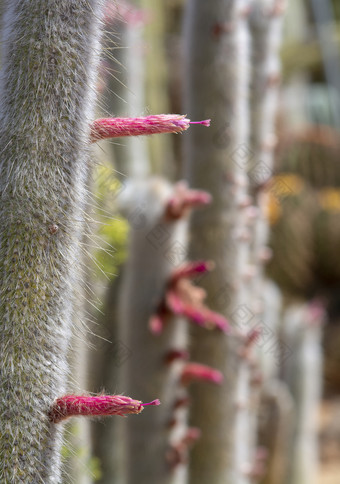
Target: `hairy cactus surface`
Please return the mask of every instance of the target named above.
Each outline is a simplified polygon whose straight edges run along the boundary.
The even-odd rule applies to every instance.
[[[158,395],[162,402],[152,418],[146,412],[137,419],[126,420],[127,458],[127,483],[186,483],[186,465],[188,446],[199,437],[199,430],[188,428],[186,421],[188,405],[187,385],[196,380],[203,380],[219,385],[223,377],[220,372],[206,366],[187,362],[187,331],[184,317],[190,319],[192,323],[225,331],[228,323],[203,304],[204,295],[200,289],[192,285],[190,279],[209,269],[209,263],[186,263],[186,239],[187,215],[193,207],[210,202],[210,196],[204,192],[190,189],[181,182],[173,187],[162,179],[154,177],[148,180],[131,182],[131,189],[127,186],[121,197],[126,197],[125,212],[130,223],[130,250],[123,277],[120,305],[120,315],[122,327],[120,340],[131,353],[122,366],[122,381],[119,387],[128,392],[133,390],[144,399],[149,395]]]
[[[60,483],[59,449],[61,442],[62,428],[49,420],[48,413],[53,401],[65,392],[67,376],[66,356],[72,325],[72,302],[78,277],[79,244],[82,234],[86,193],[85,183],[89,172],[88,149],[94,94],[94,85],[99,44],[101,6],[98,0],[68,0],[26,1],[13,0],[6,2],[3,22],[3,58],[1,78],[0,135],[1,150],[0,213],[0,352],[1,356],[0,375],[0,483]]]

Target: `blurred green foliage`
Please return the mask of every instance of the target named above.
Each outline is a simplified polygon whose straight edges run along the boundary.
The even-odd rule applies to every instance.
[[[111,165],[103,163],[97,166],[94,175],[94,196],[95,202],[93,218],[96,220],[98,227],[94,241],[94,249],[95,274],[101,280],[103,273],[110,277],[117,274],[120,266],[125,260],[127,253],[127,248],[128,224],[126,220],[117,214],[117,205],[120,197],[124,190],[125,186],[117,177]]]

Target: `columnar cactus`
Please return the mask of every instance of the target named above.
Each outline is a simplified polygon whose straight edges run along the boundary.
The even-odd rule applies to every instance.
[[[245,167],[248,161],[249,123],[248,101],[249,89],[249,38],[247,24],[247,2],[240,1],[218,0],[211,2],[188,0],[185,15],[185,72],[184,110],[192,116],[212,117],[211,128],[201,133],[190,131],[185,138],[186,175],[192,187],[206,190],[213,195],[213,204],[192,215],[190,257],[194,259],[209,258],[215,262],[216,268],[212,275],[202,280],[202,285],[207,291],[209,305],[235,323],[241,331],[247,331],[247,321],[242,320],[242,315],[247,316],[247,268],[249,248],[249,225],[251,212],[247,192],[247,179]],[[213,332],[206,334],[199,328],[194,328],[192,343],[193,360],[204,359],[204,363],[219,369],[225,376],[223,384],[215,387],[208,393],[197,386],[193,392],[192,423],[202,428],[202,438],[193,449],[190,467],[190,484],[248,483],[250,436],[243,437],[248,420],[249,369],[238,352],[241,345],[233,338]]]
[[[318,455],[317,415],[322,389],[322,352],[321,347],[322,325],[325,319],[325,313],[323,305],[319,301],[315,300],[305,304],[300,302],[290,305],[287,309],[284,316],[283,336],[284,340],[291,349],[292,356],[286,360],[283,370],[285,380],[288,384],[293,397],[295,411],[294,434],[291,441],[289,457],[288,474],[285,482],[295,484],[315,483],[317,481]]]
[[[53,401],[65,392],[67,376],[66,356],[72,324],[72,303],[78,278],[79,242],[82,236],[86,190],[85,183],[89,172],[88,149],[94,94],[94,86],[99,44],[100,2],[96,0],[46,1],[31,0],[24,2],[14,0],[6,3],[4,18],[0,121],[0,135],[2,151],[1,163],[0,254],[1,317],[0,350],[2,358],[0,369],[0,481],[4,483],[32,482],[60,483],[59,449],[61,442],[62,427],[50,421],[48,413]]]
[[[132,389],[144,399],[150,394],[159,396],[162,402],[153,419],[145,413],[140,418],[126,421],[127,457],[127,482],[132,484],[137,481],[141,483],[184,483],[186,478],[186,465],[187,447],[198,435],[197,429],[188,429],[186,423],[188,400],[185,387],[192,381],[202,379],[219,384],[222,377],[220,373],[204,366],[187,363],[187,331],[183,317],[191,319],[195,324],[217,326],[223,331],[227,329],[227,322],[206,308],[202,301],[204,294],[190,283],[190,278],[207,270],[209,265],[204,263],[182,265],[186,257],[186,216],[192,207],[209,202],[211,198],[205,192],[190,190],[181,182],[173,188],[160,178],[131,183],[131,190],[127,187],[124,193],[127,202],[125,210],[131,225],[129,256],[125,267],[120,302],[120,321],[122,328],[120,340],[131,352],[122,366],[122,380],[119,387],[128,392]]]

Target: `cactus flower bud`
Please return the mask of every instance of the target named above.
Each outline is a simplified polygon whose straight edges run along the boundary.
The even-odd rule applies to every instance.
[[[144,406],[151,405],[159,405],[161,401],[157,400],[145,404],[140,401],[131,399],[131,398],[119,395],[99,395],[95,396],[85,395],[80,396],[74,395],[65,395],[65,396],[58,398],[54,403],[49,413],[49,418],[54,424],[73,416],[104,416],[117,415],[124,416],[128,414],[137,414],[141,412]]]
[[[204,381],[209,381],[217,384],[221,384],[223,380],[223,375],[220,371],[203,364],[195,363],[187,363],[184,367],[182,372],[181,379],[181,383],[185,385],[189,384],[193,381],[203,380]]]
[[[162,114],[158,115],[152,115],[144,117],[128,118],[103,118],[95,120],[91,126],[91,142],[95,142],[102,139],[109,138],[146,135],[164,133],[179,133],[189,128],[189,124],[201,124],[205,126],[209,126],[211,120],[192,122],[183,115],[171,114],[167,115]]]

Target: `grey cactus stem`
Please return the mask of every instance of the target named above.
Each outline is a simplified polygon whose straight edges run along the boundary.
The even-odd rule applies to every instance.
[[[245,168],[248,160],[248,135],[249,129],[248,100],[248,39],[243,1],[217,0],[210,2],[202,0],[189,0],[185,14],[184,32],[185,38],[184,75],[186,80],[184,96],[185,102],[184,109],[193,119],[207,117],[212,119],[211,129],[201,133],[192,130],[185,139],[186,176],[192,187],[206,190],[213,195],[213,203],[205,209],[193,214],[191,221],[191,241],[189,253],[192,260],[208,258],[215,261],[216,269],[212,275],[202,280],[202,286],[207,290],[209,306],[228,317],[242,329],[247,322],[246,287],[243,276],[248,258],[249,236],[246,224],[247,181]],[[235,442],[235,432],[244,429],[242,413],[247,412],[248,372],[237,355],[238,344],[234,339],[214,332],[206,334],[199,328],[192,330],[192,358],[217,368],[225,374],[224,384],[207,392],[204,388],[193,388],[192,424],[201,428],[202,437],[192,450],[189,483],[194,484],[234,484],[249,482],[245,473],[248,463],[248,442],[240,449],[241,442]]]
[[[168,484],[178,477],[182,470],[179,466],[173,474],[166,459],[172,433],[169,424],[173,416],[173,406],[176,400],[182,363],[180,361],[169,365],[164,365],[164,359],[168,351],[174,348],[185,349],[187,337],[185,324],[178,319],[168,323],[160,335],[153,335],[148,326],[149,318],[156,310],[172,270],[176,267],[176,260],[172,260],[177,250],[184,251],[186,238],[185,221],[169,222],[164,220],[165,206],[172,193],[172,187],[160,178],[154,178],[141,182],[131,182],[132,197],[127,194],[129,201],[127,214],[131,226],[129,256],[125,266],[120,299],[120,319],[122,327],[121,341],[131,352],[127,360],[122,367],[122,379],[119,389],[125,392],[132,391],[142,399],[156,394],[162,402],[152,417],[145,411],[137,419],[131,418],[125,420],[125,434],[127,441],[127,484],[157,484]]]
[[[66,352],[71,331],[72,301],[77,283],[78,247],[82,232],[83,211],[86,195],[85,182],[89,168],[87,148],[92,110],[96,62],[99,46],[99,24],[100,8],[98,0],[31,0],[27,1],[11,0],[6,3],[3,36],[4,47],[1,80],[0,133],[1,155],[0,210],[0,283],[1,292],[0,315],[0,352],[1,356],[0,377],[0,481],[5,484],[22,482],[47,484],[60,482],[60,450],[62,427],[48,422],[48,411],[53,400],[64,392],[67,376]]]
[[[259,208],[258,217],[253,227],[252,247],[250,265],[257,268],[253,280],[253,305],[262,307],[261,299],[263,295],[265,262],[261,256],[269,237],[269,223],[266,217],[266,196],[261,189],[261,185],[269,181],[273,171],[274,158],[273,154],[276,142],[275,123],[278,105],[280,70],[279,47],[280,49],[284,0],[254,0],[249,17],[249,22],[252,41],[251,110],[251,126],[250,145],[253,157],[251,169],[249,175],[254,197],[254,204]]]
[[[295,484],[317,483],[318,467],[318,451],[317,418],[322,390],[322,326],[325,316],[323,308],[317,303],[313,302],[305,304],[297,301],[287,307],[284,316],[282,336],[286,344],[290,347],[292,356],[286,359],[283,366],[284,378],[287,383],[292,395],[295,407],[294,435],[290,445],[288,472],[285,482]]]
[[[252,159],[248,167],[249,179],[252,191],[254,208],[256,215],[251,228],[252,233],[249,265],[253,272],[249,287],[250,296],[249,305],[251,312],[256,315],[260,325],[271,325],[274,317],[274,312],[270,320],[265,319],[273,305],[265,294],[268,287],[264,276],[265,260],[264,255],[269,235],[269,224],[266,214],[266,195],[260,187],[268,181],[272,175],[274,159],[273,153],[275,145],[275,122],[278,104],[278,92],[280,73],[279,49],[281,40],[282,15],[284,0],[253,0],[250,8],[249,25],[251,37],[251,86],[250,107],[251,117],[250,148]],[[258,398],[262,390],[265,396],[272,379],[267,374],[261,390],[259,385],[256,390]],[[258,410],[257,405],[253,402],[252,411],[253,426],[256,427],[257,415]],[[267,350],[259,345],[258,352],[263,365],[266,359],[264,354]],[[279,319],[279,304],[276,310],[275,320]],[[253,447],[257,444],[254,440]],[[272,467],[271,461],[268,468]],[[274,455],[273,460],[278,456]],[[265,373],[266,368],[262,368]]]

